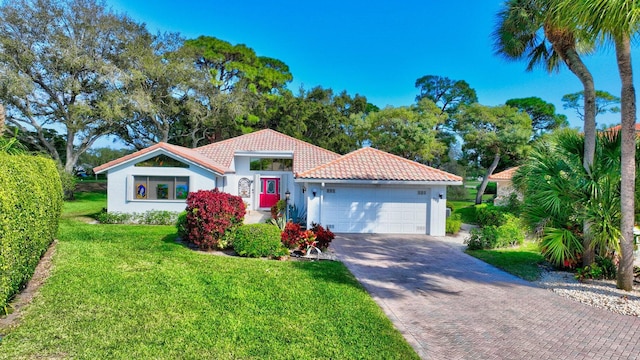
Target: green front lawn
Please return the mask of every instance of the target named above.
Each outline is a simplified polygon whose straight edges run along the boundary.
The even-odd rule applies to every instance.
[[[18,327],[10,330],[0,342],[0,359],[39,358],[138,359],[146,358],[163,359],[188,358],[224,359],[279,359],[418,358],[415,353],[371,298],[344,266],[337,262],[283,262],[240,258],[197,253],[175,242],[175,228],[167,226],[95,225],[80,222],[76,218],[97,212],[106,205],[104,194],[85,193],[78,196],[79,200],[66,204],[51,275],[25,313]]]
[[[539,265],[544,262],[544,258],[540,251],[537,242],[526,241],[522,246],[509,248],[505,248],[486,250],[467,250],[466,253],[503,270],[514,275],[529,281],[534,281],[540,278],[541,272]]]

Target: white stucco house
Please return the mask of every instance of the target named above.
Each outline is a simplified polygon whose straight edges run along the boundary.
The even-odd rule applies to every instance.
[[[501,172],[493,174],[489,176],[489,180],[496,182],[496,196],[494,200],[494,205],[498,206],[502,206],[506,205],[508,201],[511,194],[516,194],[518,200],[523,201],[523,195],[515,189],[512,182],[512,178],[515,173],[519,167],[512,167]]]
[[[108,173],[108,212],[142,212],[150,210],[184,211],[187,193],[203,189],[217,189],[243,198],[249,210],[267,210],[288,192],[290,204],[307,212],[307,227],[316,222],[337,233],[393,233],[445,235],[446,201],[446,186],[463,185],[461,177],[372,148],[362,148],[343,156],[272,130],[263,130],[193,149],[161,143],[94,168],[95,174]]]

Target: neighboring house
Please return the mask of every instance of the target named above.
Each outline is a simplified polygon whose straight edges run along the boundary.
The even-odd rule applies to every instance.
[[[498,173],[493,174],[489,176],[489,180],[496,182],[496,196],[494,200],[494,205],[499,206],[506,205],[508,200],[511,195],[515,193],[520,201],[522,201],[523,197],[521,193],[515,190],[514,186],[513,188],[512,178],[516,171],[517,171],[518,167],[513,167]]]
[[[95,173],[108,173],[108,212],[142,212],[150,210],[184,211],[187,194],[193,191],[215,188],[243,198],[249,210],[266,210],[289,193],[289,203],[307,214],[307,227],[316,222],[336,232],[351,233],[395,233],[445,235],[446,199],[446,185],[462,185],[462,178],[373,148],[362,148],[343,156],[272,130],[263,130],[193,149],[161,143],[94,168]]]

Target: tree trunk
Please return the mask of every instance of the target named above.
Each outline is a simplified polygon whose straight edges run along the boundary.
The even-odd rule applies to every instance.
[[[5,109],[3,105],[1,103],[0,105],[0,136],[1,138],[4,134],[5,124]]]
[[[582,60],[575,48],[575,39],[571,33],[562,29],[545,26],[545,33],[551,42],[555,50],[560,56],[570,70],[581,82],[583,86],[584,98],[584,123],[583,127],[584,133],[584,149],[583,166],[589,175],[594,160],[596,143],[596,116],[597,112],[596,101],[596,92],[594,82],[592,75]],[[583,267],[593,263],[595,259],[595,250],[591,245],[591,236],[588,236],[590,224],[586,222],[583,225],[584,234],[583,239],[583,249],[582,259]]]
[[[636,112],[636,101],[632,70],[630,44],[629,36],[624,35],[620,38],[615,39],[616,58],[622,83],[621,96],[621,191],[620,195],[621,209],[621,233],[620,246],[621,252],[617,275],[617,287],[631,292],[633,285],[633,265],[634,261],[633,246],[633,241],[635,185],[635,154],[636,136],[635,132]]]
[[[500,154],[496,154],[492,163],[488,169],[484,177],[480,187],[478,190],[476,198],[476,205],[481,204],[482,202],[482,197],[489,181],[489,176],[494,172],[498,165],[500,158]]]

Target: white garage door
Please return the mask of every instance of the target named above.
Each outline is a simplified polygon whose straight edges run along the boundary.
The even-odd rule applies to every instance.
[[[387,233],[426,234],[429,230],[427,225],[428,203],[430,196],[430,189],[420,188],[401,188],[386,186],[362,186],[358,187],[346,186],[334,186],[328,185],[324,191],[321,207],[321,222],[335,232],[352,233]]]

